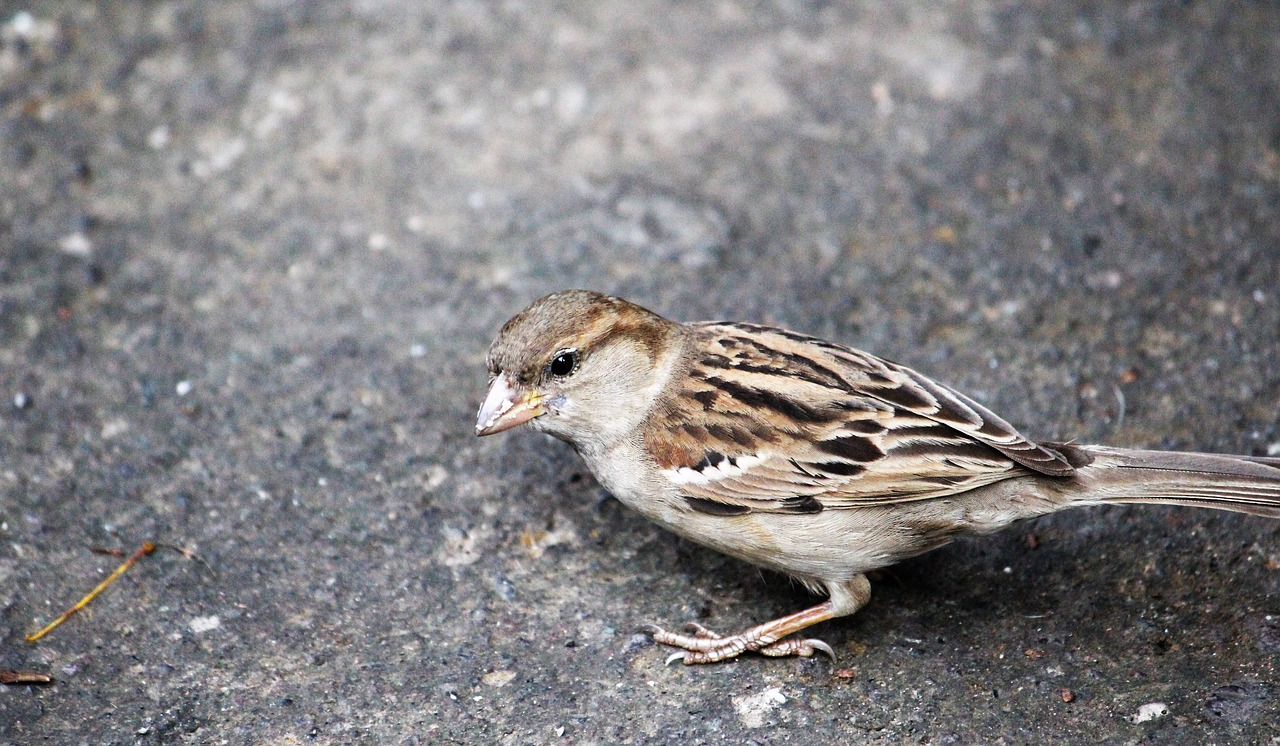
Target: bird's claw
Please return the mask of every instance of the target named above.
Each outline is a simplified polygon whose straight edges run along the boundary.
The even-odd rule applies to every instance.
[[[687,665],[716,662],[736,657],[743,652],[751,650],[770,657],[811,657],[818,651],[835,660],[834,650],[826,643],[817,639],[786,638],[772,641],[768,637],[752,635],[752,629],[742,634],[725,637],[697,623],[689,622],[683,628],[687,634],[673,633],[653,624],[645,624],[640,628],[641,632],[651,635],[656,643],[682,648],[684,652],[674,653],[667,657],[664,665],[669,665],[678,660]]]

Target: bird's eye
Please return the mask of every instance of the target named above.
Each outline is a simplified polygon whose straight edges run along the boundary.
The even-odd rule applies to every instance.
[[[547,365],[547,372],[554,377],[564,377],[569,375],[574,372],[578,364],[579,359],[577,351],[569,349],[558,352]]]

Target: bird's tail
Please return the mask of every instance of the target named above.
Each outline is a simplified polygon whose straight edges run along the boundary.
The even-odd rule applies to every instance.
[[[1220,509],[1280,519],[1280,458],[1121,449],[1099,446],[1068,445],[1061,447],[1068,459],[1081,464],[1076,477],[1085,483],[1081,502],[1166,504]]]

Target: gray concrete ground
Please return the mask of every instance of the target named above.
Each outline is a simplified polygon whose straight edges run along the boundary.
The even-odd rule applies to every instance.
[[[525,432],[480,441],[471,436],[487,345],[503,319],[549,289],[584,286],[622,294],[678,318],[732,317],[782,324],[874,350],[968,390],[1034,436],[1260,454],[1280,449],[1280,8],[1269,2],[592,2],[33,2],[0,5],[0,669],[50,672],[54,685],[0,688],[2,744],[575,743],[1268,743],[1280,737],[1280,524],[1208,511],[1123,508],[1066,513],[913,560],[878,578],[867,610],[818,629],[840,660],[765,660],[683,669],[633,631],[644,621],[738,627],[809,604],[801,589],[658,531],[605,495],[565,446]],[[34,646],[23,640],[120,562],[90,547],[135,548],[147,539],[192,550],[201,562],[162,547],[79,615]]]

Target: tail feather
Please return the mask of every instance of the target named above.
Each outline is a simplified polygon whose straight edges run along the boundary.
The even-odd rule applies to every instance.
[[[1089,501],[1104,503],[1147,503],[1179,505],[1219,509],[1280,519],[1280,458],[1271,458],[1194,453],[1118,449],[1099,446],[1068,446],[1079,461],[1089,463],[1076,471],[1080,479],[1087,482]]]

